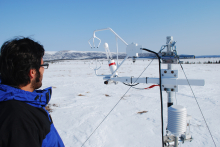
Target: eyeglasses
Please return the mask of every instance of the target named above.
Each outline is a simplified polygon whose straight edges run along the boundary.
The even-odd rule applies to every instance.
[[[45,68],[43,69],[48,69],[49,65],[50,64],[46,63],[39,66],[43,66]]]

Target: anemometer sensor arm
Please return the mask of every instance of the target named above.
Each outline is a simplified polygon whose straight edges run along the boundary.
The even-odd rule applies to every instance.
[[[95,48],[94,38],[95,40],[95,38],[99,40],[99,44],[98,44],[97,48],[100,46],[101,42],[101,40],[97,37],[96,37],[95,33],[99,31],[102,31],[109,30],[118,38],[126,45],[128,45],[121,37],[110,28],[106,28],[102,29],[99,29],[94,31],[93,33],[93,37],[90,38],[88,42],[91,48]],[[92,39],[93,41],[93,47],[90,43],[90,40]]]

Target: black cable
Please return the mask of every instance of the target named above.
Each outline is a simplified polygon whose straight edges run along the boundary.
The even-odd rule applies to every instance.
[[[123,82],[124,85],[131,86],[135,86],[139,84],[140,83],[135,84],[131,85],[133,84],[128,84]]]
[[[163,106],[162,91],[162,85],[161,78],[162,80],[161,75],[161,66],[160,55],[159,57],[158,53],[155,52],[145,48],[143,48],[141,49],[155,54],[156,54],[157,58],[158,56],[159,66],[159,70],[160,84],[159,82],[160,88],[160,93],[161,107],[161,122],[162,130],[161,128],[162,136],[162,147],[164,147],[164,140],[163,133],[164,135],[163,130]]]

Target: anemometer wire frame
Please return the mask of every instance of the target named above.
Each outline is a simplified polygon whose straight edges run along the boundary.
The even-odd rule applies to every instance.
[[[118,38],[126,45],[128,45],[119,35],[110,28],[107,28],[103,29],[96,30],[93,32],[93,36],[90,38],[88,42],[91,48],[95,48],[94,38],[95,40],[95,38],[99,40],[99,43],[97,47],[98,48],[101,43],[101,40],[97,37],[95,35],[96,32],[100,31],[109,30]],[[93,40],[93,47],[90,43],[90,40]]]
[[[101,125],[110,114],[115,108],[124,97],[132,87],[131,85],[122,97],[121,97],[109,112],[99,124],[95,129],[83,143],[81,147],[83,147],[85,144],[95,132]],[[147,69],[154,59],[152,59],[152,60],[144,70],[135,81],[134,83],[136,83],[136,82],[145,71]],[[160,82],[161,84],[161,81]]]

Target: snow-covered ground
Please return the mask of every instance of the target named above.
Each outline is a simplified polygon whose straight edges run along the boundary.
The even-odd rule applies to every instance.
[[[83,143],[89,136],[128,89],[129,87],[120,83],[116,85],[104,85],[102,77],[97,77],[92,69],[89,69],[89,60],[66,60],[51,64],[47,70],[45,70],[42,89],[51,86],[54,88],[50,103],[53,110],[51,114],[55,125],[66,147],[81,147]],[[159,86],[149,90],[138,90],[131,88],[130,90],[102,124],[85,144],[84,147],[161,147],[161,134],[160,103]],[[189,79],[205,79],[205,86],[192,86],[194,92],[208,124],[217,146],[220,146],[220,118],[220,103],[219,99],[220,93],[220,80],[219,76],[220,70],[220,64],[183,64],[183,67]],[[192,116],[190,130],[194,140],[191,142],[187,142],[181,145],[183,147],[192,147],[214,146],[209,133],[189,86],[179,86],[179,91],[176,95],[176,99],[174,102],[187,108],[187,113]],[[119,71],[119,76],[139,76],[151,60],[139,60],[134,64],[130,61],[126,61]],[[155,59],[141,77],[158,77],[158,63]],[[164,117],[165,128],[167,124],[167,94],[163,91]],[[110,73],[107,63],[104,59],[101,63],[102,67],[99,72],[100,75]],[[179,65],[173,65],[173,68],[179,70],[179,79],[185,79],[184,75]],[[136,87],[143,88],[150,86],[152,84],[140,84]],[[208,59],[196,59],[191,62],[204,62]],[[147,111],[147,113],[137,114],[141,111]],[[162,65],[162,69],[166,69],[166,65]],[[219,61],[219,58],[215,58],[215,61]],[[91,64],[95,68],[95,63]]]

